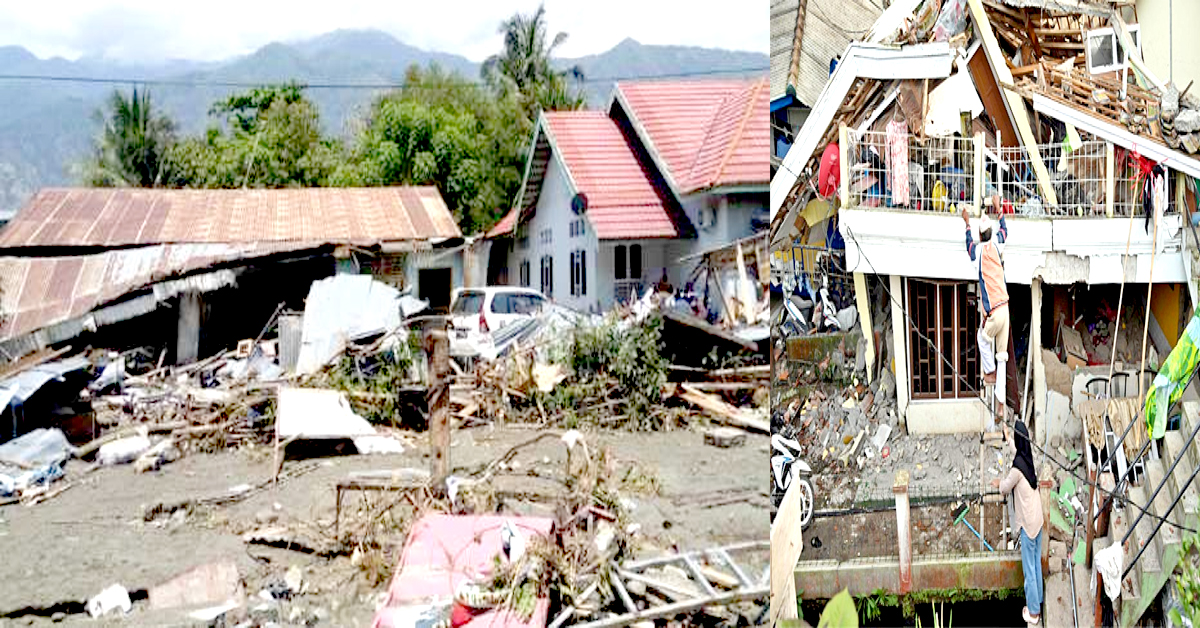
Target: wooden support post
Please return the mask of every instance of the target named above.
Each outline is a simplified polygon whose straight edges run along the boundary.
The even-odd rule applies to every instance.
[[[1041,499],[1043,513],[1050,513],[1051,498],[1050,493],[1054,486],[1054,474],[1048,462],[1042,466],[1038,473],[1039,495]],[[1041,550],[1041,562],[1043,575],[1048,573],[1050,532],[1050,516],[1043,516],[1043,524]]]
[[[201,294],[195,291],[187,291],[178,297],[179,308],[178,313],[177,332],[176,365],[190,364],[198,359],[202,320],[203,304]]]
[[[977,133],[973,136],[974,154],[974,182],[973,191],[975,208],[977,215],[982,215],[985,211],[983,207],[984,201],[983,197],[984,183],[984,137],[982,133]]]
[[[866,352],[865,359],[867,383],[871,383],[873,378],[875,358],[874,335],[871,313],[871,303],[864,274],[860,272],[854,272],[854,285],[860,325],[866,344]]]
[[[448,335],[443,323],[428,327],[426,331],[426,349],[429,360],[429,386],[427,395],[429,414],[429,428],[431,448],[431,469],[432,487],[437,491],[445,490],[445,481],[449,473],[450,461],[449,378]]]
[[[1113,142],[1106,142],[1106,194],[1106,215],[1110,218],[1114,217],[1115,195],[1115,150]]]
[[[909,484],[909,472],[903,469],[897,472],[893,488],[895,499],[897,523],[897,532],[899,556],[899,594],[903,595],[911,592],[912,586],[912,553],[910,509],[908,492]]]
[[[801,513],[799,482],[792,482],[771,525],[770,566],[770,626],[780,625],[780,620],[799,618],[795,584],[795,566],[802,553],[803,545],[803,535],[799,524]]]
[[[1087,513],[1085,521],[1086,544],[1085,567],[1090,570],[1092,566],[1093,552],[1093,544],[1095,536],[1094,515],[1094,505],[1097,477],[1097,470],[1094,468],[1089,470],[1089,490],[1087,506]]]
[[[849,145],[849,129],[843,123],[839,128],[839,144],[840,154],[839,162],[840,168],[840,202],[843,209],[847,208],[849,203],[850,171],[850,159],[852,155]]]

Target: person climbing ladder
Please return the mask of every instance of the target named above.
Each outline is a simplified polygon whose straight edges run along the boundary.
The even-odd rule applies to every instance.
[[[1006,283],[1000,245],[1004,244],[1007,238],[1007,227],[1003,213],[999,217],[999,227],[993,237],[991,222],[986,212],[982,212],[978,225],[980,243],[976,244],[972,235],[968,211],[964,207],[962,214],[966,228],[966,248],[970,259],[977,263],[977,273],[980,289],[980,297],[983,320],[981,324],[984,333],[995,350],[996,372],[995,395],[1002,409],[1005,401],[1010,324],[1008,306],[1009,298]],[[988,431],[996,429],[996,422],[1000,417],[993,417],[993,424]]]

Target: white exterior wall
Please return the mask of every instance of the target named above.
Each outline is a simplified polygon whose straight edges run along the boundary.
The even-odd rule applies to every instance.
[[[1159,227],[1159,244],[1151,278],[1150,271],[1154,232],[1146,234],[1143,218],[1135,217],[1131,231],[1129,218],[1059,219],[1006,218],[1009,234],[1004,249],[1006,278],[1009,283],[1030,285],[1035,276],[1052,285],[1085,282],[1093,284],[1119,284],[1123,278],[1132,283],[1182,283],[1187,281],[1182,254],[1182,223],[1180,215],[1169,215]],[[847,271],[937,279],[976,280],[975,266],[966,253],[963,223],[960,216],[946,213],[921,213],[870,209],[846,209],[840,211],[840,229],[846,244]],[[1121,267],[1128,238],[1131,257],[1127,274]]]
[[[1031,317],[1034,342],[1029,346],[1034,356],[1032,389],[1037,437],[1044,440],[1045,378],[1040,352],[1041,285],[1086,282],[1091,284],[1138,283],[1171,283],[1188,281],[1183,258],[1181,216],[1167,216],[1159,228],[1159,243],[1151,278],[1150,267],[1154,247],[1153,232],[1146,234],[1144,218],[1134,218],[1131,231],[1129,218],[1071,219],[1046,219],[1006,218],[1009,234],[1003,251],[1007,282],[1032,286],[1032,311],[1017,314]],[[840,230],[846,243],[847,271],[889,275],[893,295],[903,303],[903,277],[977,281],[976,269],[966,253],[963,223],[958,215],[855,209],[841,210]],[[982,427],[984,407],[978,400],[946,400],[926,401],[910,399],[908,376],[909,354],[906,311],[892,302],[893,340],[898,357],[895,367],[899,411],[910,433],[976,432]],[[1122,260],[1128,239],[1131,258],[1123,267]]]
[[[524,227],[528,241],[528,248],[520,251],[516,246],[508,258],[509,284],[520,285],[520,262],[527,260],[530,265],[530,288],[541,289],[541,257],[549,254],[553,259],[553,294],[549,296],[557,303],[579,310],[595,310],[598,306],[596,276],[598,242],[593,228],[588,223],[586,232],[583,236],[570,237],[570,223],[578,218],[571,210],[570,203],[573,196],[566,174],[556,155],[549,162],[533,217]],[[571,296],[571,252],[577,249],[587,250],[587,295],[577,297]],[[550,244],[543,243],[541,233],[547,229],[551,230]]]
[[[1138,21],[1141,31],[1141,43],[1143,59],[1158,79],[1164,82],[1172,80],[1182,90],[1191,80],[1200,83],[1200,47],[1195,40],[1195,26],[1200,23],[1200,3],[1193,0],[1137,0],[1136,5]]]

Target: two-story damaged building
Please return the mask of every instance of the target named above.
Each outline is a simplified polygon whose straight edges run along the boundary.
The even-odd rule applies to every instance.
[[[980,215],[1003,216],[1007,231],[1002,250],[1011,324],[1009,406],[1029,423],[1037,446],[1058,457],[1057,443],[1078,443],[1090,468],[1121,483],[1127,468],[1138,468],[1127,497],[1141,505],[1153,500],[1176,455],[1170,440],[1151,442],[1137,429],[1124,429],[1143,420],[1088,401],[1123,398],[1136,407],[1168,354],[1182,341],[1197,300],[1196,192],[1200,174],[1200,101],[1147,66],[1140,51],[1165,39],[1166,22],[1135,24],[1131,3],[1034,0],[911,0],[892,3],[861,41],[849,44],[772,182],[772,241],[775,269],[805,277],[785,283],[785,297],[801,302],[820,281],[802,253],[818,220],[830,215],[845,251],[835,251],[855,285],[868,357],[883,355],[874,368],[895,375],[898,418],[908,433],[980,433],[991,413],[977,339],[980,322],[981,274],[967,247],[979,240]],[[1163,585],[1154,565],[1172,566],[1171,540],[1139,526],[1133,543],[1127,519],[1115,538],[1127,544],[1121,624],[1135,622]],[[1153,506],[1164,517],[1173,496],[1197,493],[1184,481],[1161,492],[1167,504]],[[1184,500],[1171,520],[1195,521],[1195,509]],[[1138,545],[1157,548],[1153,561],[1139,560]],[[1184,417],[1184,454],[1192,419]],[[1132,440],[1115,445],[1125,432]]]
[[[600,311],[640,295],[651,286],[696,287],[696,254],[748,240],[766,228],[769,176],[768,82],[763,79],[696,80],[618,83],[606,110],[543,112],[537,121],[522,187],[511,212],[489,232],[488,283],[534,287],[558,303],[580,310]]]

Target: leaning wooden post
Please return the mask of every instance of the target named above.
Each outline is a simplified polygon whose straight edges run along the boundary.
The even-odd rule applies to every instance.
[[[434,489],[440,491],[445,489],[445,480],[449,474],[450,464],[449,389],[448,335],[443,322],[427,327],[425,343],[429,364],[429,384],[427,396],[429,415],[429,429],[431,445],[431,476]]]
[[[1054,475],[1048,463],[1043,465],[1038,477],[1039,495],[1041,499],[1042,509],[1045,514],[1043,521],[1041,552],[1042,573],[1043,577],[1048,571],[1049,562],[1050,520],[1049,516],[1051,501],[1050,493],[1054,487]]]
[[[1093,545],[1095,534],[1094,515],[1094,504],[1097,479],[1097,470],[1093,468],[1089,472],[1089,492],[1087,508],[1087,513],[1085,521],[1086,543],[1085,566],[1090,570],[1092,566],[1093,554]]]
[[[1106,158],[1105,163],[1106,167],[1105,190],[1105,207],[1107,217],[1111,218],[1114,216],[1115,198],[1115,149],[1113,143],[1106,141]]]
[[[908,490],[909,486],[909,474],[908,470],[903,469],[897,472],[893,488],[895,499],[897,522],[897,532],[899,555],[899,593],[903,595],[912,591],[912,577],[911,573],[912,563],[911,522]]]
[[[982,215],[984,212],[983,208],[984,202],[983,196],[984,192],[984,137],[982,133],[976,133],[973,137],[973,144],[974,152],[973,156],[974,170],[973,192],[975,211],[978,215]]]

